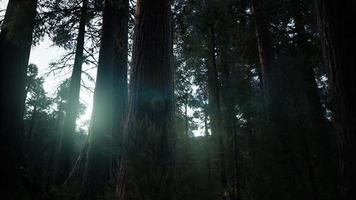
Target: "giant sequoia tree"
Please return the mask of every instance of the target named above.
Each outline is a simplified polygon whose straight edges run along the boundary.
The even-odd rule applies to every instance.
[[[128,122],[125,135],[125,149],[126,151],[123,163],[123,169],[121,173],[123,179],[119,186],[120,191],[123,199],[171,199],[173,194],[172,188],[172,166],[173,162],[172,141],[174,138],[172,127],[173,107],[173,76],[172,53],[172,29],[170,9],[170,0],[139,0],[137,3],[134,41],[133,60],[133,65],[131,73],[131,79]]]
[[[22,147],[21,140],[23,139],[22,134],[22,123],[25,93],[25,79],[26,73],[32,41],[32,35],[35,23],[37,0],[10,0],[8,4],[4,20],[1,27],[0,40],[0,62],[2,79],[0,83],[1,105],[1,114],[0,118],[1,122],[0,133],[2,137],[1,144],[1,151],[4,156],[2,164],[4,168],[1,175],[1,185],[5,187],[4,191],[0,195],[5,199],[10,199],[18,195],[16,192],[19,175],[18,170],[22,159],[21,152]]]
[[[350,28],[355,16],[355,2],[324,1],[292,0],[279,1],[269,0],[188,0],[182,1],[160,0],[60,0],[10,0],[2,24],[0,36],[1,91],[1,152],[4,156],[1,161],[1,199],[75,199],[166,200],[175,199],[214,200],[218,199],[295,200],[351,200],[355,199],[355,90],[354,71],[355,59],[352,53],[356,32]],[[51,66],[51,70],[64,69],[74,61],[72,76],[60,86],[55,97],[46,92],[53,82],[42,76],[43,65],[30,65],[26,70],[32,41],[39,43],[45,34],[57,47],[69,51]],[[82,63],[98,68],[94,97],[94,105],[89,129],[75,129],[76,119],[83,111],[79,97],[82,76],[95,75],[82,69]],[[79,152],[77,162],[72,166],[73,156]],[[323,63],[321,48],[326,59],[327,69]],[[336,142],[330,142],[338,135],[338,152]],[[340,183],[335,179],[338,171],[340,175]],[[317,16],[321,30],[317,32]],[[134,24],[133,38],[130,31]],[[55,178],[57,184],[51,184]]]
[[[335,120],[338,134],[339,162],[339,171],[341,176],[340,191],[340,199],[345,200],[356,199],[356,161],[355,156],[356,144],[355,140],[356,128],[356,84],[354,76],[356,67],[356,59],[353,53],[353,49],[356,44],[355,36],[356,32],[355,29],[350,29],[349,25],[354,23],[353,21],[356,16],[356,9],[354,1],[329,1],[329,2],[317,0],[315,2],[318,13],[318,21],[321,29],[323,49],[326,63],[329,68],[336,105],[335,112]]]

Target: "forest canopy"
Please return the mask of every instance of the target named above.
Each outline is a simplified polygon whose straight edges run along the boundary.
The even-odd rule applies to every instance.
[[[2,155],[0,175],[0,199],[15,200],[226,200],[356,200],[356,57],[354,49],[356,45],[356,31],[352,27],[356,18],[356,3],[352,0],[339,1],[305,0],[9,0],[0,2],[0,116],[0,151]],[[44,44],[51,47],[45,50]]]

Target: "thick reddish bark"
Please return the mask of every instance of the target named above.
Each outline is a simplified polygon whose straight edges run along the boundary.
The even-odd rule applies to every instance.
[[[161,200],[167,200],[172,199],[172,168],[173,162],[172,141],[174,137],[172,129],[173,115],[173,82],[172,45],[172,29],[170,7],[170,0],[139,0],[137,3],[133,58],[133,64],[131,74],[131,78],[128,122],[125,134],[126,150],[123,167],[121,171],[122,178],[119,187],[120,194],[122,199]]]

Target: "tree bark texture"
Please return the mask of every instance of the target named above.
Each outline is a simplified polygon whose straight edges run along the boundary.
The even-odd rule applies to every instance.
[[[168,200],[173,198],[172,194],[173,192],[172,186],[173,180],[172,168],[174,161],[172,149],[173,141],[175,137],[172,130],[173,114],[173,74],[174,72],[172,60],[172,30],[170,6],[170,0],[138,0],[137,3],[133,55],[133,63],[131,73],[128,122],[124,136],[125,140],[125,155],[121,172],[119,188],[119,198],[130,200],[136,199],[145,200]]]

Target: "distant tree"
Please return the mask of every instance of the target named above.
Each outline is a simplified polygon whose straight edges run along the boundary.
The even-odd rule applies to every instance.
[[[30,145],[32,139],[33,133],[38,114],[45,111],[50,107],[53,102],[52,99],[48,98],[43,87],[43,83],[44,81],[42,77],[38,77],[38,70],[36,65],[30,64],[28,67],[26,81],[26,108],[25,110],[26,118],[30,118],[30,122],[25,134],[26,138],[25,143],[25,150],[27,151]]]
[[[233,21],[234,16],[231,11],[234,7],[231,1],[226,0],[221,2],[219,13],[217,28],[221,36],[217,42],[219,61],[219,70],[221,82],[220,84],[221,90],[220,96],[221,100],[221,111],[223,119],[221,123],[224,136],[224,140],[226,159],[226,168],[228,176],[227,180],[229,184],[229,196],[233,199],[238,199],[241,192],[241,187],[239,173],[239,148],[237,134],[237,122],[235,105],[234,88],[232,84],[233,75],[232,73],[233,63],[230,58],[232,53],[236,53],[231,50],[232,46],[232,42],[234,38],[229,35],[229,33],[234,31],[232,30],[239,27]]]
[[[38,69],[36,65],[30,64],[27,69],[26,84],[26,98],[24,114],[24,128],[25,138],[24,145],[28,175],[26,178],[28,183],[27,187],[30,189],[29,198],[35,199],[43,195],[44,187],[47,172],[45,168],[48,161],[47,155],[52,151],[47,148],[49,142],[56,138],[55,127],[56,119],[52,117],[52,111],[51,107],[54,102],[52,98],[47,97],[46,93],[43,87],[44,79],[38,76]]]
[[[207,61],[208,59],[207,68],[208,68],[207,73],[208,78],[207,83],[209,104],[209,115],[211,122],[210,121],[212,135],[216,138],[218,150],[220,169],[221,183],[223,190],[227,190],[228,186],[227,179],[225,151],[224,139],[221,122],[222,122],[221,108],[220,85],[221,80],[219,78],[218,72],[217,55],[217,45],[216,22],[216,16],[213,9],[212,4],[207,4],[207,14],[209,17],[209,22],[207,30],[208,32],[208,43],[207,41],[208,48],[208,52]]]
[[[44,78],[38,76],[38,70],[36,65],[30,64],[27,71],[26,83],[27,99],[26,97],[24,116],[24,127],[25,137],[24,146],[28,173],[25,179],[29,190],[28,198],[36,199],[44,197],[51,187],[54,174],[55,154],[60,136],[60,133],[63,128],[63,118],[65,106],[69,88],[69,80],[60,85],[55,97],[53,98],[48,97],[43,87]],[[79,131],[74,135],[73,139],[75,154],[83,142],[83,140],[86,136]],[[79,110],[79,114],[83,113],[85,109],[85,106],[81,104]]]
[[[79,108],[79,98],[81,82],[82,64],[83,66],[84,55],[85,29],[87,21],[87,14],[88,4],[87,0],[83,0],[82,2],[80,22],[79,23],[75,54],[73,69],[70,81],[69,91],[67,95],[66,113],[64,121],[64,126],[59,148],[58,163],[56,175],[56,184],[63,184],[71,169],[73,161],[73,156],[74,146],[73,135],[75,131],[76,121],[78,116]]]

